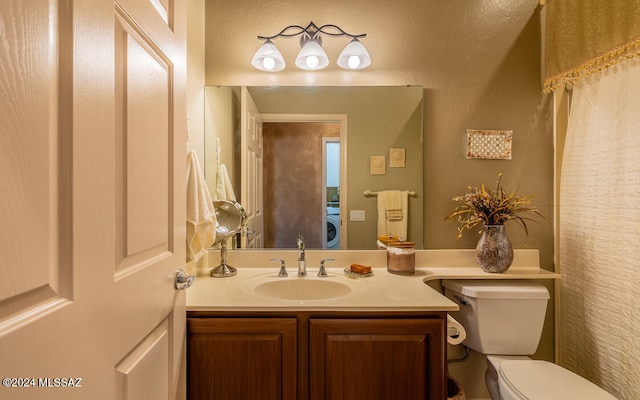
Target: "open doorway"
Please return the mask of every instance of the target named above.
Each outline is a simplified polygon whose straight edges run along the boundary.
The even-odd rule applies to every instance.
[[[344,202],[346,175],[340,164],[344,164],[344,145],[341,146],[341,138],[346,137],[346,116],[324,115],[276,115],[263,114],[263,166],[264,172],[263,193],[265,248],[295,248],[298,232],[304,235],[306,248],[340,248],[345,235],[341,228],[340,217],[345,214],[340,212]],[[332,166],[327,183],[327,143],[331,143],[329,153],[332,159],[338,162]],[[332,227],[338,231],[329,230],[328,219],[333,222]],[[329,206],[333,214],[329,216]]]
[[[340,214],[340,143],[339,138],[327,137],[322,137],[323,163],[322,172],[323,170],[324,206],[325,212],[323,216],[322,226],[325,228],[322,234],[323,242],[323,248],[328,249],[340,249],[340,227],[341,223]]]

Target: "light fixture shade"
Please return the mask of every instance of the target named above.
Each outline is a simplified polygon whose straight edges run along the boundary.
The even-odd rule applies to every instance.
[[[355,37],[344,49],[337,60],[337,65],[344,69],[357,70],[367,68],[371,63],[371,59],[368,52],[362,43]]]
[[[317,41],[313,40],[309,40],[302,48],[297,57],[295,63],[298,68],[305,70],[319,70],[325,68],[329,62],[328,56]]]
[[[286,64],[282,55],[273,43],[268,39],[259,49],[255,54],[251,62],[252,66],[259,70],[270,72],[275,72],[283,70],[285,68]]]

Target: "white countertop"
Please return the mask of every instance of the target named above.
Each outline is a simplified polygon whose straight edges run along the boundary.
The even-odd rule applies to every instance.
[[[272,250],[239,251],[229,251],[228,262],[239,270],[236,276],[225,278],[213,278],[208,275],[208,270],[201,269],[195,282],[187,291],[187,311],[291,311],[296,310],[327,311],[455,311],[459,307],[425,282],[442,279],[558,279],[561,275],[540,269],[538,250],[515,250],[514,264],[507,272],[500,274],[485,273],[475,265],[475,250],[416,250],[416,271],[414,275],[396,275],[386,271],[386,250],[308,250],[306,254],[308,276],[303,278],[296,277],[296,262],[297,252],[293,250],[276,251]],[[351,289],[349,294],[338,298],[318,300],[285,300],[256,294],[254,289],[258,283],[275,280],[292,280],[297,279],[323,279],[342,283]],[[352,263],[373,266],[373,276],[354,279],[345,276],[343,269]],[[329,278],[316,278],[320,258],[333,258],[337,261],[326,265],[337,267],[327,269]],[[286,259],[289,276],[285,278],[278,278],[279,263],[270,263],[271,258]],[[216,265],[219,258],[217,252],[211,252],[209,264]]]
[[[415,275],[408,276],[389,274],[385,268],[373,268],[373,276],[353,279],[346,276],[342,268],[327,268],[328,278],[318,278],[315,270],[310,270],[307,277],[302,278],[296,277],[296,270],[290,268],[288,277],[284,278],[277,277],[278,268],[267,269],[262,267],[254,268],[239,268],[236,276],[225,278],[212,278],[205,274],[201,274],[187,292],[187,311],[258,311],[289,310],[357,311],[456,311],[458,306],[422,281],[428,275],[423,271],[416,271]],[[253,289],[258,283],[270,280],[300,280],[298,279],[334,281],[348,285],[351,291],[347,296],[332,299],[314,300],[286,300],[258,295]]]

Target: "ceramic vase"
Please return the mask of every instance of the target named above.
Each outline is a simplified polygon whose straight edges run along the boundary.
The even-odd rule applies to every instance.
[[[485,225],[476,248],[476,257],[479,265],[483,271],[491,273],[502,273],[508,270],[513,261],[513,250],[512,245],[506,233],[504,225]]]

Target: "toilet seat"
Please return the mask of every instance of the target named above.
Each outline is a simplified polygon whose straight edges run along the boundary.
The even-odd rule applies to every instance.
[[[559,399],[604,400],[616,400],[613,396],[601,388],[576,374],[555,364],[540,360],[506,360],[501,363],[498,371],[500,391],[504,399],[553,400]]]

